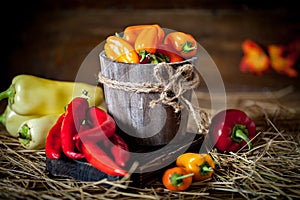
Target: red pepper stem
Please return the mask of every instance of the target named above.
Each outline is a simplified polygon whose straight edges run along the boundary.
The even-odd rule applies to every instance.
[[[182,45],[182,52],[187,53],[194,50],[195,49],[197,48],[194,46],[193,45],[191,42],[188,41],[186,42]]]
[[[236,124],[233,129],[233,131],[231,137],[234,141],[239,143],[243,141],[245,141],[247,143],[249,150],[252,149],[252,144],[248,136],[248,131],[245,125]]]

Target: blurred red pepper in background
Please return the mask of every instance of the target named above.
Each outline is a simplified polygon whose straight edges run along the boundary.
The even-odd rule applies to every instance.
[[[293,49],[289,47],[291,46],[277,45],[268,45],[268,50],[270,58],[271,66],[277,73],[282,74],[288,75],[290,77],[296,77],[298,76],[298,72],[292,67],[294,67],[299,55],[295,48]]]
[[[243,72],[249,71],[258,75],[262,75],[262,74],[270,69],[270,62],[268,56],[260,46],[251,40],[245,40],[242,44],[242,48],[244,55],[240,63],[240,70]]]

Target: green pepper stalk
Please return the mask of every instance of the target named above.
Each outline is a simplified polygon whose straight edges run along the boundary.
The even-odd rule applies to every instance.
[[[30,115],[26,116],[22,115],[18,115],[18,114],[11,110],[9,106],[7,106],[5,110],[0,116],[0,123],[2,123],[5,127],[7,131],[10,135],[14,137],[18,137],[19,135],[18,130],[20,126],[23,122],[33,118],[36,118],[40,116],[34,115]]]
[[[65,107],[74,97],[83,96],[82,91],[88,91],[88,97],[89,105],[92,106],[101,104],[103,101],[103,93],[102,88],[84,83],[74,82],[57,81],[38,77],[29,75],[19,75],[14,78],[10,86],[6,91],[0,93],[0,100],[8,98],[8,104],[12,110],[21,115],[43,115],[56,114],[63,113]]]
[[[37,118],[29,119],[21,124],[18,130],[19,136],[18,135],[19,141],[26,149],[41,149],[45,147],[45,144],[47,136],[49,131],[56,122],[59,116],[60,115],[47,115]]]

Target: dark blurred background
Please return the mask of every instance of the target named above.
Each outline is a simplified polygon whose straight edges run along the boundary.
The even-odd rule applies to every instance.
[[[6,89],[15,75],[25,73],[58,80],[74,80],[81,63],[91,50],[108,36],[122,30],[128,25],[139,24],[157,23],[163,27],[186,32],[194,35],[197,40],[209,53],[220,70],[226,87],[231,89],[254,90],[261,88],[280,88],[289,85],[299,86],[299,79],[280,75],[272,71],[262,76],[258,76],[248,73],[240,73],[239,68],[239,63],[242,56],[241,43],[248,38],[253,40],[264,46],[271,44],[286,44],[298,37],[300,32],[300,19],[298,7],[294,1],[275,0],[271,1],[245,0],[190,0],[154,1],[112,0],[108,1],[90,0],[39,0],[17,1],[13,0],[1,5],[1,57],[0,61],[1,71],[1,90]]]

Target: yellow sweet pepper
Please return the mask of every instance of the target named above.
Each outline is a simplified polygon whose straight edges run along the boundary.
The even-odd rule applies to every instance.
[[[18,129],[18,138],[23,147],[27,149],[41,149],[45,147],[45,144],[47,136],[49,131],[56,122],[59,116],[60,115],[46,115],[37,118],[33,118],[23,122]]]
[[[11,85],[8,89],[0,94],[0,100],[8,97],[8,105],[12,110],[18,114],[23,115],[49,115],[54,114],[63,113],[66,105],[75,97],[82,96],[83,91],[88,93],[88,100],[90,106],[99,105],[103,102],[103,93],[102,88],[85,83],[75,82],[59,81],[42,78],[30,75],[21,74],[13,78]]]
[[[179,167],[184,167],[188,173],[194,173],[193,179],[197,181],[205,180],[211,177],[213,174],[215,166],[214,162],[212,158],[209,154],[189,153],[184,153],[178,157],[176,161],[176,165]]]
[[[36,118],[40,116],[36,115],[20,115],[11,110],[9,106],[7,106],[5,110],[0,116],[0,123],[2,123],[5,127],[7,131],[10,135],[14,137],[18,137],[19,136],[18,129],[23,122],[33,118]]]

